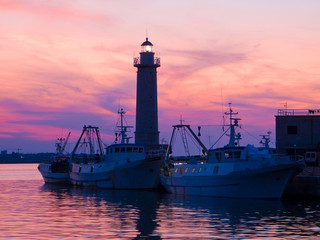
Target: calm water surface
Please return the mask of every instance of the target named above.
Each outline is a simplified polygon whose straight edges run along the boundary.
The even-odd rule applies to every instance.
[[[277,201],[255,200],[244,200],[204,197],[185,197],[156,192],[145,191],[93,190],[60,186],[46,185],[37,170],[37,164],[0,164],[0,239],[320,239],[320,200],[288,200]]]

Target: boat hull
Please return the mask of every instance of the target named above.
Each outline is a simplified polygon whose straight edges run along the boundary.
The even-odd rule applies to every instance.
[[[52,172],[51,167],[52,167],[52,163],[40,163],[38,167],[38,169],[41,174],[43,178],[45,183],[64,184],[71,184],[70,177],[70,175],[68,171],[64,172]]]
[[[300,169],[296,164],[287,164],[285,165],[268,167],[260,169],[255,169],[235,172],[225,175],[188,176],[172,176],[160,175],[161,182],[165,189],[169,192],[177,194],[190,195],[210,196],[217,197],[244,198],[275,199],[281,198],[284,190],[288,182]]]
[[[160,156],[159,158],[145,159],[128,164],[126,164],[109,169],[103,170],[99,172],[82,172],[72,171],[70,174],[71,181],[73,185],[84,187],[93,187],[109,189],[153,189],[159,187],[160,185],[159,173],[161,165],[161,161]],[[100,167],[95,164],[94,169]],[[81,168],[84,168],[83,164]]]

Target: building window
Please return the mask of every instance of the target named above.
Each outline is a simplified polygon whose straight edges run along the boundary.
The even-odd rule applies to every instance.
[[[287,129],[287,134],[290,135],[297,135],[297,126],[288,126]]]

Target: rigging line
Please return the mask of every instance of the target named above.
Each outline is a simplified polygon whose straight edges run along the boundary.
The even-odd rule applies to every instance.
[[[270,143],[274,146],[276,146],[276,144],[270,140]]]
[[[255,136],[253,135],[244,128],[242,126],[242,130],[243,130],[249,135],[254,138],[258,141],[260,141],[260,139],[259,139]]]
[[[171,149],[172,153],[173,151],[173,147],[175,144],[175,143],[177,136],[178,133],[177,133],[172,136]],[[179,129],[176,130],[179,131]]]
[[[223,133],[218,139],[209,149],[212,149],[216,144],[217,143],[218,143],[221,138],[225,135],[228,130],[229,132],[230,127],[228,127],[227,130],[226,129]]]
[[[198,151],[200,148],[199,143],[197,142],[191,134],[191,133],[187,131],[188,136],[196,147]]]

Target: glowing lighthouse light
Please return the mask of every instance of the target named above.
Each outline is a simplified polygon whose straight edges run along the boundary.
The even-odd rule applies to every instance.
[[[141,48],[141,52],[152,52],[152,48],[153,44],[147,40],[149,39],[147,38],[146,37],[146,41],[142,43]]]

